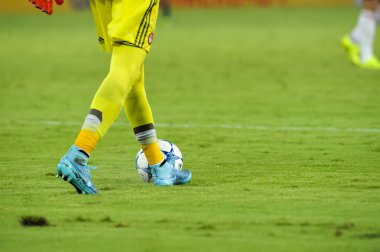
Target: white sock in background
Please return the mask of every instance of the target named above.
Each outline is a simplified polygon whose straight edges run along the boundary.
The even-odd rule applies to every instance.
[[[373,53],[373,47],[376,29],[376,12],[364,9],[360,13],[357,25],[352,32],[350,36],[354,43],[358,44],[360,46],[361,56],[361,61],[364,62],[370,58],[374,56]]]

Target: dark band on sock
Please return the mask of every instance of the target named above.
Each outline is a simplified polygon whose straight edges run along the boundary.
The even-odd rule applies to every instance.
[[[154,125],[151,123],[149,124],[147,124],[139,126],[133,129],[135,134],[136,134],[146,131],[154,129]]]
[[[160,165],[159,167],[162,167],[167,161],[167,159],[164,159]]]
[[[100,121],[101,123],[102,121],[102,112],[96,109],[90,109],[89,114],[96,116]]]
[[[87,155],[87,158],[89,158],[89,154],[84,151],[80,149],[79,152],[83,153],[86,157]]]

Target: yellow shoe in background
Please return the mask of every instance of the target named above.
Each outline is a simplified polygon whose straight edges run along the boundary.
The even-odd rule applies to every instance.
[[[347,35],[343,37],[342,41],[342,45],[348,54],[348,55],[350,59],[353,64],[359,66],[360,64],[360,49],[358,45],[357,45],[353,42],[352,41],[348,35]]]
[[[376,57],[372,57],[370,58],[364,62],[359,64],[359,66],[360,68],[376,70],[380,70],[380,62]]]

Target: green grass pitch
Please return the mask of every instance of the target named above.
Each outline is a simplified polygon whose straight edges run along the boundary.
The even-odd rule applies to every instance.
[[[92,97],[107,72],[110,55],[99,51],[90,13],[60,14],[50,17],[41,14],[17,16],[0,16],[0,169],[0,251],[293,251],[380,251],[380,72],[355,69],[349,62],[340,45],[340,38],[355,25],[358,9],[353,8],[176,10],[172,19],[159,19],[153,49],[146,62],[146,82],[149,98],[154,111],[159,137],[171,140],[179,146],[184,154],[185,166],[193,171],[193,180],[189,185],[169,188],[158,188],[140,181],[134,167],[134,158],[139,148],[123,113],[93,154],[91,164],[99,168],[93,172],[93,182],[103,192],[96,196],[78,196],[70,185],[55,177],[55,165],[72,143],[88,110]],[[44,227],[28,227],[20,224],[20,218],[28,215],[45,217],[51,225]],[[375,50],[380,54],[379,35]]]

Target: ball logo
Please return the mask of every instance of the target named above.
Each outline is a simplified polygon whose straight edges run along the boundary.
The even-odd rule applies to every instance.
[[[154,35],[155,34],[151,33],[150,34],[148,38],[148,43],[151,44],[152,44]]]

